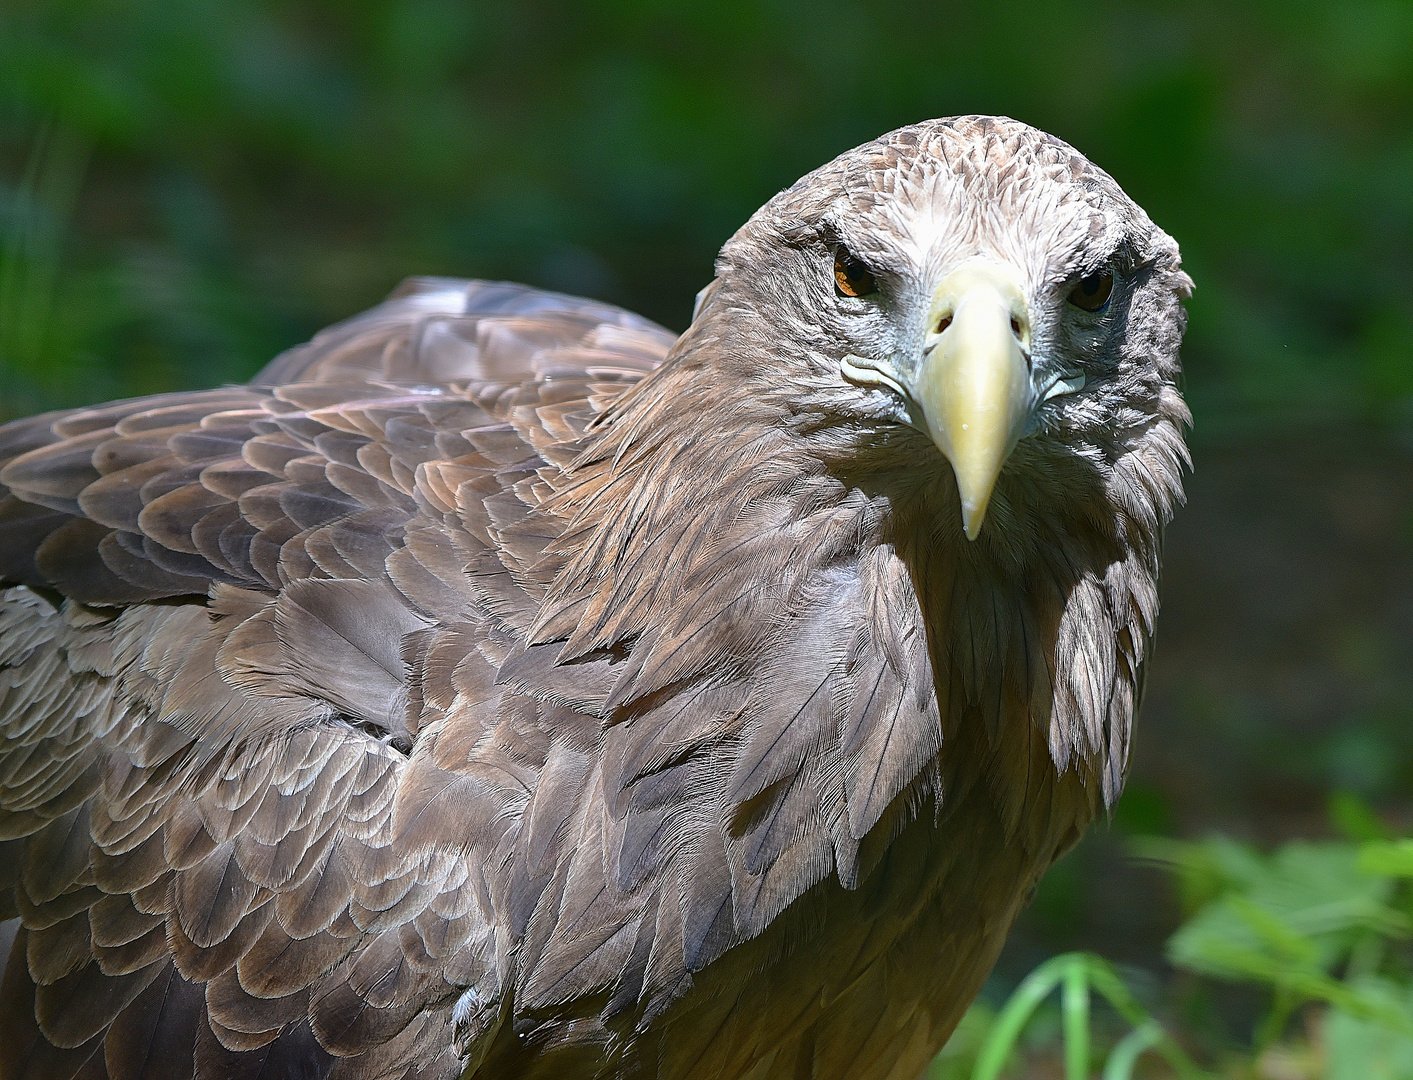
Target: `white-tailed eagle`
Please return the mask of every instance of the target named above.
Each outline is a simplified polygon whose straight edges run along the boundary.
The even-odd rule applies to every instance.
[[[491,1078],[916,1078],[980,988],[1021,905],[1045,870],[1119,794],[1154,626],[1162,530],[1181,498],[1186,412],[1176,381],[1187,291],[1175,243],[1103,172],[1062,141],[1008,119],[964,117],[910,125],[840,156],[773,198],[729,240],[681,338],[618,308],[512,285],[425,279],[278,358],[248,385],[133,400],[17,421],[0,432],[0,1078]]]

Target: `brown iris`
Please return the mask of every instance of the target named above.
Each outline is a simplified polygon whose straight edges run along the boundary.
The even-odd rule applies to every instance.
[[[873,275],[863,263],[841,248],[835,254],[834,272],[836,287],[840,294],[851,297],[861,297],[876,291],[877,285]]]
[[[1098,312],[1106,306],[1112,293],[1113,283],[1113,274],[1106,271],[1096,271],[1079,281],[1070,294],[1069,301],[1076,306],[1088,312]]]

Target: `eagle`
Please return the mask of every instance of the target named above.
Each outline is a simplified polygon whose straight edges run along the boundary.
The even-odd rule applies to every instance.
[[[989,973],[1014,919],[1044,872],[1119,795],[1157,618],[1161,541],[1188,467],[1178,356],[1190,286],[1175,244],[1108,176],[1065,142],[1008,118],[963,116],[909,125],[845,153],[773,197],[726,243],[681,337],[614,306],[511,284],[425,278],[278,357],[246,385],[146,397],[18,420],[0,429],[0,1070],[3,1080],[574,1078],[912,1080],[944,1043]]]

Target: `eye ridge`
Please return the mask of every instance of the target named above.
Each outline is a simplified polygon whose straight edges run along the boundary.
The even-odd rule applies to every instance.
[[[1112,296],[1114,277],[1113,273],[1105,268],[1094,272],[1081,279],[1070,292],[1068,299],[1071,304],[1087,312],[1098,313],[1106,308]]]
[[[869,295],[877,290],[877,285],[874,275],[864,264],[845,249],[841,247],[835,251],[834,274],[836,290],[840,295],[857,298]]]

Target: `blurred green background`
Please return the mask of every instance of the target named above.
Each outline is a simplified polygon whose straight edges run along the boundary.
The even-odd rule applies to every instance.
[[[720,244],[768,196],[837,153],[908,121],[966,112],[1006,113],[1064,137],[1109,171],[1180,243],[1196,287],[1184,357],[1196,421],[1191,503],[1170,532],[1160,645],[1136,742],[1133,779],[1113,825],[1097,830],[1047,878],[997,972],[1001,990],[1060,948],[1096,947],[1160,997],[1173,985],[1162,947],[1182,915],[1168,878],[1129,859],[1134,836],[1198,837],[1216,831],[1262,844],[1328,833],[1327,800],[1355,795],[1397,830],[1413,824],[1413,3],[1384,0],[1065,4],[1029,0],[941,4],[697,0],[690,3],[419,0],[0,0],[0,418],[123,396],[242,380],[280,350],[373,303],[411,273],[507,278],[614,301],[681,330]],[[1250,1010],[1239,995],[1212,1005],[1213,1023],[1238,1029]]]
[[[3,153],[0,371],[7,411],[244,377],[277,350],[381,297],[404,274],[435,273],[505,277],[615,300],[679,329],[722,241],[770,194],[847,147],[919,118],[973,111],[1010,114],[1060,135],[1108,169],[1180,243],[1197,284],[1187,361],[1202,433],[1229,424],[1408,419],[1413,377],[1406,346],[1413,323],[1413,7],[1405,2],[970,3],[712,2],[675,3],[418,0],[5,0],[0,17],[0,137]]]

